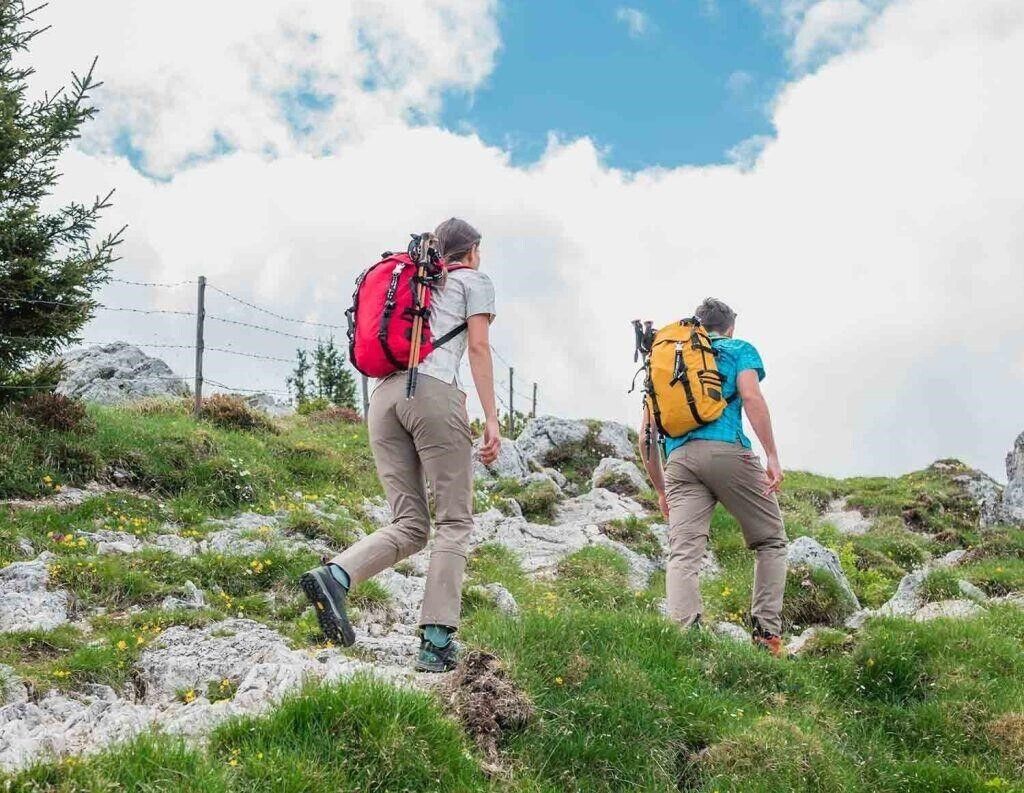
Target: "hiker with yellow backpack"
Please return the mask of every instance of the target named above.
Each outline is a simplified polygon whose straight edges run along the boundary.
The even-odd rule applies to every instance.
[[[719,502],[739,521],[747,547],[756,554],[751,612],[752,641],[777,656],[783,653],[781,616],[786,575],[786,536],[776,495],[783,479],[768,408],[759,384],[766,374],[759,354],[753,344],[733,337],[736,313],[720,300],[708,298],[695,310],[693,318],[681,320],[655,332],[651,323],[635,323],[638,356],[644,357],[645,402],[640,432],[640,453],[669,525],[669,552],[666,581],[668,615],[684,626],[701,626],[702,606],[698,576],[705,555],[713,509]],[[745,413],[768,458],[764,468],[743,431],[742,414]]]

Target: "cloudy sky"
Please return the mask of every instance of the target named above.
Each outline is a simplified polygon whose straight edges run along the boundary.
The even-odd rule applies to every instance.
[[[235,0],[152,3],[52,0],[37,22],[53,26],[32,49],[36,91],[57,86],[99,54],[101,114],[65,162],[61,198],[82,199],[115,186],[116,204],[104,224],[129,224],[117,277],[174,283],[206,274],[212,284],[281,314],[324,323],[341,323],[355,275],[385,250],[452,214],[465,216],[484,231],[484,266],[496,282],[500,304],[494,344],[516,367],[520,385],[539,382],[541,411],[635,421],[638,400],[625,394],[633,371],[630,320],[638,316],[664,323],[687,313],[707,294],[724,298],[740,313],[738,333],[761,348],[784,465],[837,474],[902,472],[953,455],[1003,478],[1002,457],[1024,425],[1024,78],[1024,4],[1016,0],[680,0],[577,3],[518,0]],[[86,339],[191,344],[190,318],[106,311],[87,330]],[[282,389],[288,365],[212,352],[206,364],[209,377],[235,387]],[[207,344],[289,358],[301,340],[211,321]],[[101,298],[109,305],[190,309],[194,286],[158,290],[112,283]],[[212,292],[208,311],[308,336],[323,328],[275,321]],[[191,366],[189,350],[167,350],[164,356],[183,375]]]

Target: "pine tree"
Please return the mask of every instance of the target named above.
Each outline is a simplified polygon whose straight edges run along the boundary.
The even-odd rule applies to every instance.
[[[72,72],[72,86],[32,101],[27,97],[27,83],[34,70],[17,62],[41,30],[32,28],[33,9],[26,8],[23,0],[0,0],[0,403],[55,381],[57,372],[52,366],[25,371],[66,345],[80,341],[79,331],[90,320],[97,305],[91,294],[106,281],[121,231],[93,244],[95,226],[103,210],[109,208],[112,192],[87,204],[74,203],[46,213],[40,205],[53,191],[61,175],[56,170],[57,159],[80,134],[81,127],[96,114],[88,95],[101,84],[94,81],[95,60],[83,78]]]
[[[295,394],[296,400],[300,405],[314,398],[324,403],[356,409],[356,382],[354,376],[348,367],[346,355],[336,346],[333,337],[325,341],[319,341],[312,354],[312,363],[307,350],[297,349],[296,367],[287,381],[289,387]]]

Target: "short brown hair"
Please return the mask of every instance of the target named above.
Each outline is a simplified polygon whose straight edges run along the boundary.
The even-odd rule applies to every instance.
[[[730,330],[735,324],[736,314],[727,304],[716,298],[708,297],[695,309],[694,314],[706,329],[713,332],[723,334]]]

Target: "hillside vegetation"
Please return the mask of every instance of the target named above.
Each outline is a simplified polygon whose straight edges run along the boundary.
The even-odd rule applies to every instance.
[[[898,478],[833,479],[802,472],[788,475],[782,502],[790,539],[808,535],[835,551],[860,605],[874,610],[891,599],[905,575],[954,550],[968,549],[954,567],[928,568],[921,591],[925,603],[961,598],[965,581],[988,598],[971,617],[924,620],[867,614],[860,629],[843,625],[855,607],[831,577],[799,565],[789,572],[785,616],[788,634],[819,626],[797,656],[779,660],[715,631],[682,632],[660,614],[665,577],[656,571],[639,589],[628,559],[609,545],[593,544],[569,553],[543,574],[530,574],[514,551],[496,541],[477,546],[470,558],[461,641],[494,656],[529,709],[522,723],[460,707],[446,681],[397,685],[363,674],[337,682],[306,684],[264,715],[238,717],[217,725],[199,742],[154,730],[90,754],[40,759],[3,777],[4,790],[423,791],[983,791],[1024,789],[1024,610],[1013,594],[1024,592],[1024,531],[1006,526],[979,527],[979,507],[956,478],[964,466],[947,462]],[[51,629],[0,633],[0,694],[19,680],[35,702],[54,689],[73,693],[99,683],[122,693],[137,685],[139,657],[173,626],[206,627],[240,616],[275,629],[296,651],[330,653],[294,581],[318,560],[315,547],[341,548],[376,525],[366,502],[380,495],[363,427],[329,411],[254,424],[223,410],[198,423],[178,404],[148,403],[124,408],[92,408],[77,418],[11,408],[0,414],[0,498],[13,502],[0,510],[0,568],[47,552],[50,585],[70,592],[72,620]],[[733,519],[720,509],[714,514],[711,543],[719,568],[702,579],[708,621],[744,626],[754,562]],[[132,553],[99,552],[100,532],[123,532],[143,540],[169,534],[199,543],[241,512],[281,516],[281,537],[252,554],[208,549],[186,556],[148,545]],[[552,501],[535,486],[502,480],[478,493],[478,509],[525,510],[540,527],[557,520]],[[600,525],[600,533],[646,559],[661,560],[660,516],[639,511]],[[823,516],[838,498],[871,520],[863,533],[845,533]],[[353,592],[354,604],[366,612],[398,609],[385,588],[371,581]],[[232,698],[237,681],[227,679],[205,691],[181,690],[184,713],[194,699]],[[584,489],[598,457],[558,462],[574,475],[566,487]],[[205,595],[202,608],[164,608],[165,598],[181,596],[188,580]],[[514,597],[520,613],[508,613],[474,587],[498,583]],[[98,480],[103,486],[59,504],[70,490]],[[494,716],[491,739],[482,735],[479,719]]]

